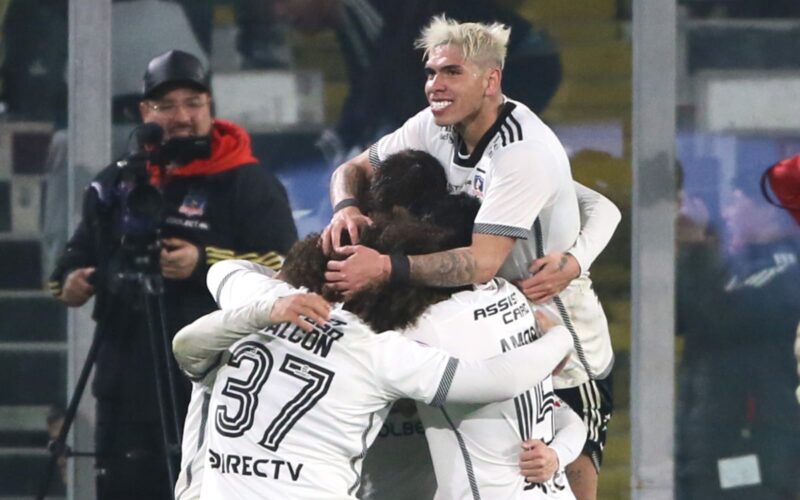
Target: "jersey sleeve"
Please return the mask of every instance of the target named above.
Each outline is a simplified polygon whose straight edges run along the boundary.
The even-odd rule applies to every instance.
[[[454,372],[447,375],[447,383],[441,385],[434,399],[428,403],[433,406],[440,406],[446,402],[461,403],[478,403],[483,404],[503,401],[514,397],[540,382],[551,373],[572,347],[572,339],[565,327],[559,325],[554,327],[541,338],[531,343],[501,354],[485,359],[456,359]],[[415,328],[408,331],[407,335],[420,342],[431,342],[433,347],[439,345],[436,324],[432,321],[419,322]]]
[[[621,213],[614,203],[601,194],[575,181],[575,189],[580,210],[581,228],[578,238],[575,243],[567,252],[573,255],[578,262],[583,273],[587,272],[594,261],[605,248],[613,235],[621,219]]]
[[[224,261],[212,266],[207,277],[209,289],[216,299],[222,310],[213,312],[198,319],[180,330],[173,340],[173,352],[181,368],[194,380],[203,379],[218,366],[221,354],[237,341],[270,325],[272,307],[279,298],[304,292],[271,276],[272,271],[264,266],[245,261]]]
[[[574,461],[583,449],[587,436],[587,430],[580,417],[566,403],[556,396],[555,399],[554,413],[555,435],[553,440],[549,445],[556,453],[559,459],[560,466],[564,467]]]
[[[270,315],[273,297],[263,297],[243,306],[227,310],[218,310],[201,317],[181,329],[175,336],[172,344],[174,356],[179,365],[193,381],[204,379],[219,366],[222,354],[237,341],[270,325]]]
[[[375,143],[369,149],[369,159],[373,168],[378,168],[383,161],[390,155],[406,149],[426,150],[426,130],[430,128],[428,122],[431,122],[430,114],[430,110],[426,108],[410,118],[399,128],[393,132],[384,136]]]
[[[444,402],[459,361],[442,350],[405,338],[397,332],[389,331],[378,335],[381,348],[375,362],[374,371],[378,378],[386,399],[392,401],[402,398],[408,398],[434,405],[438,405]]]
[[[209,291],[221,309],[229,309],[246,304],[257,298],[267,295],[272,295],[276,298],[302,292],[303,290],[297,289],[278,279],[274,278],[275,272],[269,267],[248,261],[238,260],[227,260],[214,264],[210,269],[207,276],[207,284]]]
[[[548,172],[548,165],[556,165],[555,160],[550,160],[552,155],[540,144],[530,141],[512,144],[496,153],[494,159],[494,168],[491,181],[475,221],[473,232],[526,239],[537,216],[552,198],[555,188],[555,183],[552,173]]]

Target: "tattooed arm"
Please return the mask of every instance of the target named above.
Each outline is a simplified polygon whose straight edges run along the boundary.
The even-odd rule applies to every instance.
[[[441,287],[451,287],[484,282],[494,277],[511,249],[515,240],[513,238],[483,234],[473,234],[472,246],[423,255],[409,256],[410,278],[414,282]],[[363,246],[358,245],[341,247],[340,252],[350,256],[344,261],[329,261],[325,277],[328,285],[339,291],[352,293],[374,284],[389,280],[392,269],[392,264],[389,256],[380,254],[376,250]]]
[[[513,246],[515,239],[507,237],[484,234],[474,234],[471,247],[464,247],[426,255],[410,256],[410,270],[411,280],[417,282],[435,286],[447,287],[486,282],[494,277]]]

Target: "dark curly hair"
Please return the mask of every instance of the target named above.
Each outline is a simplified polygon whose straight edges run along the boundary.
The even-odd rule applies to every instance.
[[[418,217],[428,213],[437,202],[448,194],[447,181],[444,169],[437,159],[424,151],[406,149],[387,157],[375,171],[369,188],[366,206],[368,212],[389,212],[395,207],[402,207]]]
[[[446,197],[435,204],[433,211],[422,221],[410,214],[407,210],[396,208],[388,213],[380,213],[373,216],[373,225],[363,229],[360,243],[384,254],[401,253],[409,255],[427,254],[470,244],[472,223],[479,202],[464,195]],[[437,288],[411,283],[397,284],[383,283],[357,293],[345,302],[344,307],[358,316],[376,332],[413,326],[420,315],[430,306],[448,298],[455,292],[468,288]],[[324,275],[329,257],[323,254],[317,233],[294,245],[288,254],[281,272],[287,282],[295,286],[303,286],[333,302],[338,302],[343,299],[338,293],[326,287]],[[329,258],[340,260],[344,256],[336,255]]]

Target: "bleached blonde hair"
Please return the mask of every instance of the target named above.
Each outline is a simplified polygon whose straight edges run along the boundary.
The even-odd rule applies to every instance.
[[[420,36],[415,42],[414,46],[418,49],[424,49],[424,60],[428,59],[432,50],[438,46],[447,45],[452,45],[460,47],[463,57],[482,66],[495,66],[503,69],[507,51],[507,46],[511,29],[507,26],[497,22],[489,24],[479,23],[460,23],[441,14],[432,18],[430,22],[421,32]]]

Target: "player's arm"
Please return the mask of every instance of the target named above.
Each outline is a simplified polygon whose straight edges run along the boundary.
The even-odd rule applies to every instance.
[[[513,246],[515,239],[510,237],[475,233],[470,246],[430,254],[410,256],[395,255],[391,256],[381,254],[373,249],[358,245],[341,247],[339,252],[350,256],[344,261],[329,261],[325,277],[329,285],[338,290],[354,292],[365,288],[371,284],[392,280],[417,282],[431,286],[452,287],[484,282],[494,277]]]
[[[436,347],[437,328],[425,326],[427,319],[418,324],[412,333],[394,336],[389,332],[382,338],[391,343],[381,350],[373,370],[385,391],[387,400],[409,398],[439,407],[447,402],[484,404],[506,400],[520,394],[536,385],[553,372],[556,367],[567,355],[572,347],[572,338],[564,326],[551,326],[545,335],[535,341],[490,358],[474,360],[459,359]],[[537,311],[537,322],[542,314]]]
[[[206,277],[207,288],[220,308],[229,309],[245,305],[261,295],[272,292],[278,286],[290,287],[279,280],[275,280],[276,274],[274,270],[266,266],[245,260],[223,260],[211,266]]]
[[[290,285],[273,277],[274,273],[271,269],[253,262],[228,260],[215,264],[210,268],[207,278],[207,286],[222,310],[214,312],[199,319],[183,328],[173,340],[173,351],[182,369],[195,378],[201,378],[216,365],[219,355],[241,338],[262,329],[271,324],[289,321],[308,331],[312,327],[303,317],[322,323],[327,320],[330,308],[329,304],[316,294],[304,294]]]
[[[343,247],[340,252],[350,255],[346,260],[329,262],[325,280],[337,290],[354,292],[373,284],[388,280],[397,281],[407,280],[432,286],[451,287],[486,281],[495,276],[517,238],[527,238],[534,221],[542,209],[551,199],[555,189],[554,181],[549,176],[547,167],[549,155],[529,144],[518,148],[516,144],[495,154],[496,166],[491,187],[487,190],[476,218],[471,246],[424,255],[404,256],[388,256],[360,246]],[[531,157],[540,159],[533,163]]]
[[[369,218],[364,215],[358,207],[358,201],[369,185],[373,172],[373,167],[369,158],[369,151],[365,151],[338,167],[332,175],[329,188],[330,199],[335,212],[330,223],[322,232],[323,251],[327,254],[341,245],[341,233],[346,230],[352,243],[358,243],[359,228],[364,225],[370,223]]]
[[[297,293],[293,295],[279,297],[274,294],[269,294],[237,308],[215,311],[200,318],[180,330],[173,340],[173,351],[178,364],[187,374],[196,379],[204,378],[208,372],[217,366],[220,354],[243,337],[255,333],[272,324],[287,322],[293,323],[307,331],[311,331],[314,327],[307,319],[321,325],[327,321],[330,310],[329,305],[320,295]]]
[[[581,215],[581,230],[575,243],[568,251],[578,262],[581,272],[586,272],[594,261],[606,247],[610,241],[621,220],[621,212],[613,202],[601,194],[575,181],[575,188]]]
[[[568,353],[572,346],[572,338],[564,326],[557,326],[550,329],[544,337],[524,346],[484,360],[459,360],[451,385],[443,397],[438,394],[430,404],[437,406],[446,402],[465,403],[489,403],[503,401],[514,397],[536,385],[549,375]]]
[[[575,188],[581,215],[581,228],[578,238],[572,247],[564,252],[554,252],[532,262],[529,269],[533,276],[515,283],[532,302],[545,302],[565,289],[573,279],[586,272],[597,257],[604,250],[614,233],[621,219],[621,213],[614,203],[601,194],[575,181]]]
[[[520,471],[527,481],[534,483],[544,482],[552,478],[556,471],[574,461],[579,455],[582,450],[587,437],[586,428],[579,416],[564,402],[557,398],[554,410],[554,418],[555,434],[552,442],[548,445],[538,439],[528,440],[522,444],[522,451],[520,455]]]

